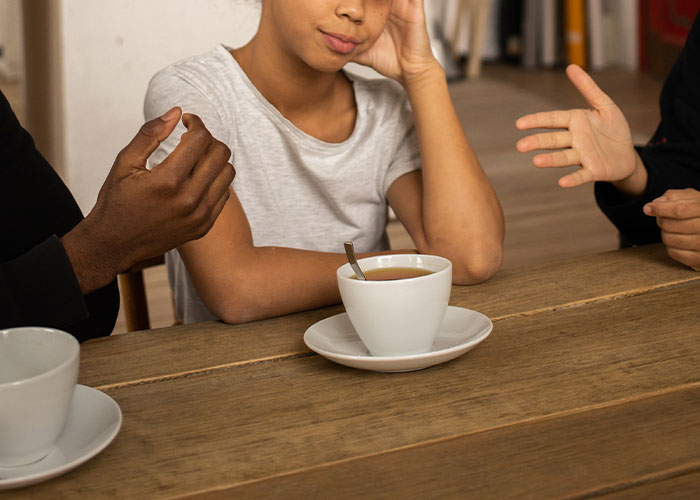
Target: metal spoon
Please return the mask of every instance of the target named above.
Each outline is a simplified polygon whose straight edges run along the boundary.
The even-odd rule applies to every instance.
[[[350,241],[346,241],[344,244],[346,255],[351,266],[356,275],[359,280],[366,280],[366,278],[360,267],[358,263],[355,255],[353,243]]]

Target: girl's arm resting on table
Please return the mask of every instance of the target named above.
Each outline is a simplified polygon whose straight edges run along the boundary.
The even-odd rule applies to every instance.
[[[211,230],[204,238],[184,244],[178,249],[199,296],[210,311],[225,322],[233,324],[251,321],[339,303],[340,299],[336,277],[336,269],[347,262],[345,255],[340,253],[328,253],[280,247],[254,247],[249,223],[237,196],[233,191],[227,204]],[[338,249],[342,249],[343,241],[338,241]],[[374,254],[361,254],[362,258]]]
[[[504,219],[499,201],[477,159],[460,124],[449,94],[444,72],[436,61],[434,66],[420,75],[404,81],[413,112],[421,149],[422,171],[404,175],[395,181],[388,193],[389,203],[410,234],[420,253],[442,255],[453,262],[453,283],[458,284],[472,284],[487,280],[500,269],[503,257]]]

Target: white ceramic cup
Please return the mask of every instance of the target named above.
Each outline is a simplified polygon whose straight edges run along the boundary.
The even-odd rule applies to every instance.
[[[55,445],[65,423],[73,397],[79,370],[79,343],[73,336],[63,331],[38,327],[27,327],[0,330],[0,466],[7,467],[27,465],[38,461],[48,455]]]
[[[337,271],[339,290],[347,313],[359,337],[373,356],[403,356],[426,353],[430,350],[444,318],[451,293],[452,277],[452,264],[448,259],[430,255],[400,254],[365,258],[358,261],[363,272],[386,267],[413,268],[428,270],[432,273],[412,278],[387,281],[362,281],[354,278],[355,274],[349,264],[342,265]]]

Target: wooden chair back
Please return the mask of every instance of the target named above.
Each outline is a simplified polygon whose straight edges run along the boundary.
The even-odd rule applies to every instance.
[[[122,305],[124,309],[127,329],[130,332],[150,329],[150,321],[147,298],[143,274],[143,270],[150,267],[161,265],[165,263],[164,254],[150,259],[146,260],[139,263],[127,271],[119,275],[119,285],[122,295]]]

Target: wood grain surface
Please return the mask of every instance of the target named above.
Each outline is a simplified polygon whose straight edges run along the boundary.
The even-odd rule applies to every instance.
[[[119,387],[106,391],[118,402],[124,414],[124,425],[118,438],[104,452],[76,470],[42,485],[9,494],[7,498],[73,498],[78,494],[88,498],[164,498],[219,489],[302,470],[478,434],[499,431],[622,405],[653,396],[697,389],[699,383],[700,341],[696,326],[700,323],[700,283],[691,283],[638,295],[499,320],[491,336],[480,347],[449,363],[418,372],[391,375],[348,369],[316,356],[281,358]],[[679,427],[696,431],[697,415],[683,409],[680,414],[671,414]],[[635,413],[640,425],[649,417],[647,410]],[[547,450],[533,443],[533,453],[547,455]],[[630,461],[622,449],[614,460]],[[649,470],[667,466],[649,461]],[[570,452],[575,459],[578,448],[573,445]],[[555,480],[569,482],[565,476]]]
[[[599,495],[599,498],[606,500],[628,500],[651,499],[676,500],[697,500],[700,496],[700,463],[695,465],[695,471],[688,473],[683,470],[679,470],[677,474],[672,472],[667,475],[669,476],[659,480],[650,480],[623,490],[616,491],[606,494]]]
[[[342,305],[236,326],[212,322],[128,334],[93,340],[82,345],[80,383],[91,386],[110,387],[188,373],[197,373],[220,367],[230,367],[272,359],[311,355],[303,342],[303,333],[315,322],[343,311]],[[575,307],[591,302],[612,300],[630,295],[638,295],[692,281],[700,280],[700,275],[676,263],[667,257],[662,245],[651,246],[566,259],[554,263],[535,265],[518,270],[504,271],[488,282],[470,287],[453,287],[451,304],[477,310],[486,314],[496,321],[515,316],[528,315],[564,307]]]
[[[687,494],[700,492],[699,478],[691,472],[700,467],[700,387],[688,389],[591,410],[493,430],[309,469],[221,490],[211,490],[189,497],[200,499],[326,498],[421,499],[434,497],[459,499],[588,498],[608,493],[604,498],[674,498],[668,491]]]

